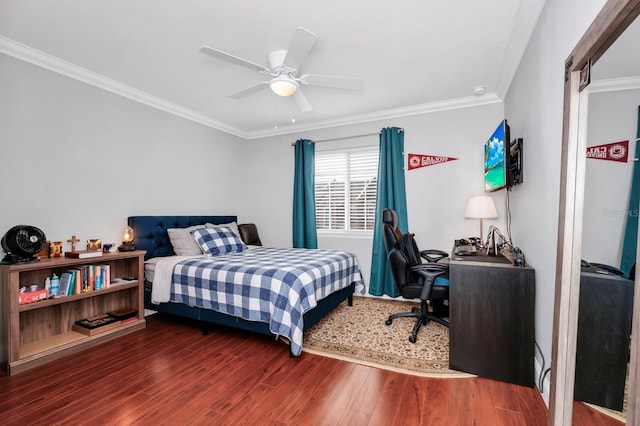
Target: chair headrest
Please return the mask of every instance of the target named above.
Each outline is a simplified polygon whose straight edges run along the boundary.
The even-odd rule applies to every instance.
[[[391,225],[393,228],[397,228],[397,215],[394,209],[383,209],[383,215],[382,217],[383,223]]]

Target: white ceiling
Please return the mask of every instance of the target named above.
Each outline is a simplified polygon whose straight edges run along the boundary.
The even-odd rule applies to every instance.
[[[13,56],[245,138],[255,137],[412,114],[427,110],[442,109],[499,101],[505,95],[545,0],[397,0],[393,1],[373,0],[277,0],[1,0],[0,5],[0,52]],[[281,98],[266,89],[240,99],[230,99],[228,95],[264,80],[265,75],[200,53],[199,48],[206,44],[267,67],[266,55],[273,50],[286,49],[297,26],[305,27],[318,35],[318,41],[301,68],[302,73],[337,75],[362,78],[362,88],[356,92],[326,88],[303,86],[304,93],[315,109],[308,113],[298,112],[292,98]],[[479,85],[487,87],[485,96],[474,96],[472,89]]]

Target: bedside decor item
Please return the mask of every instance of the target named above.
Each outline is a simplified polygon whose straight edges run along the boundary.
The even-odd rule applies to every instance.
[[[57,257],[62,257],[63,251],[63,245],[62,241],[59,241],[55,242],[51,242],[50,249],[50,257],[54,258]]]
[[[134,237],[135,237],[133,228],[128,226],[123,229],[122,234],[122,244],[118,248],[119,251],[128,251],[135,250]]]
[[[73,234],[71,238],[66,241],[70,243],[71,243],[71,251],[76,251],[76,243],[80,242],[80,239],[79,239],[74,235]]]
[[[11,264],[38,261],[37,254],[43,250],[46,245],[46,237],[43,231],[36,227],[25,225],[17,225],[8,230],[6,234],[1,238],[0,244],[7,255],[3,258],[2,263],[7,263]]]
[[[102,244],[101,239],[91,239],[87,240],[87,250],[92,250],[101,251],[102,249]]]

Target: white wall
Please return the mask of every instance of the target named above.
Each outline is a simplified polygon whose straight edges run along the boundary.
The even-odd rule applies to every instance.
[[[411,153],[455,157],[459,160],[406,172],[406,180],[409,230],[416,234],[416,241],[421,248],[437,248],[450,251],[455,238],[479,234],[479,221],[464,218],[464,212],[469,196],[483,193],[483,146],[503,117],[502,102],[483,106],[438,112],[395,119],[307,132],[297,135],[287,135],[248,141],[243,144],[243,160],[252,174],[246,174],[241,192],[249,194],[240,208],[241,216],[257,223],[264,245],[291,246],[291,228],[294,149],[290,143],[300,138],[315,140],[377,132],[384,127],[395,126],[405,128],[405,154]],[[318,242],[321,247],[342,249],[352,251],[357,255],[367,286],[369,282],[371,255],[371,240],[359,238],[320,237]],[[492,223],[504,229],[504,214],[500,209],[504,195],[496,193],[494,197],[500,212],[500,219],[485,221],[485,230]],[[369,137],[368,143],[378,144],[378,135]]]
[[[524,137],[524,184],[516,187],[511,194],[512,218],[512,231],[526,257],[527,262],[536,269],[535,336],[544,357],[545,369],[550,366],[552,342],[558,212],[560,184],[563,106],[564,63],[572,50],[604,4],[606,0],[587,0],[579,2],[562,0],[547,0],[533,35],[505,98],[505,114],[511,125],[512,136]],[[542,356],[536,350],[536,362],[542,366]],[[549,385],[545,385],[543,397],[548,398]]]
[[[235,214],[239,202],[233,181],[241,162],[237,155],[237,138],[194,123],[0,54],[0,201],[0,235],[14,225],[25,224],[36,226],[43,230],[49,240],[65,242],[65,250],[71,248],[66,241],[73,233],[83,241],[90,238],[100,238],[105,242],[120,243],[120,231],[126,224],[126,216],[144,214]]]
[[[628,203],[635,156],[635,144],[638,115],[638,106],[640,102],[640,90],[626,90],[622,91],[589,93],[587,140],[587,146],[591,146],[629,140],[629,161],[625,163],[592,159],[587,159],[584,210],[582,258],[588,261],[608,264],[619,267],[621,259],[625,227],[628,212],[637,216],[638,212],[633,212],[628,209]]]

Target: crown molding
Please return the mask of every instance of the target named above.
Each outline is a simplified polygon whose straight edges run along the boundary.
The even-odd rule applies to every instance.
[[[79,81],[160,110],[241,138],[246,139],[246,132],[230,126],[201,114],[140,90],[114,80],[37,50],[4,37],[0,36],[0,53],[7,55]]]
[[[588,87],[590,93],[597,93],[617,91],[630,90],[640,89],[640,76],[634,76],[632,77],[628,77],[615,79],[599,80],[595,80],[590,83]]]
[[[481,96],[460,98],[449,100],[343,117],[336,119],[315,122],[307,125],[292,125],[281,128],[250,132],[246,132],[201,114],[145,92],[42,52],[4,37],[0,36],[0,53],[4,54],[29,63],[146,105],[186,119],[247,140],[283,135],[299,132],[323,129],[339,126],[343,126],[437,112],[456,109],[473,107],[503,102],[495,93],[489,93]]]
[[[371,113],[355,115],[336,119],[315,122],[304,125],[292,125],[281,128],[261,131],[248,132],[246,139],[257,139],[306,131],[317,130],[341,126],[351,125],[375,121],[399,118],[404,117],[464,108],[474,107],[488,105],[503,102],[495,93],[489,93],[481,96],[467,97],[400,108],[379,111]]]

